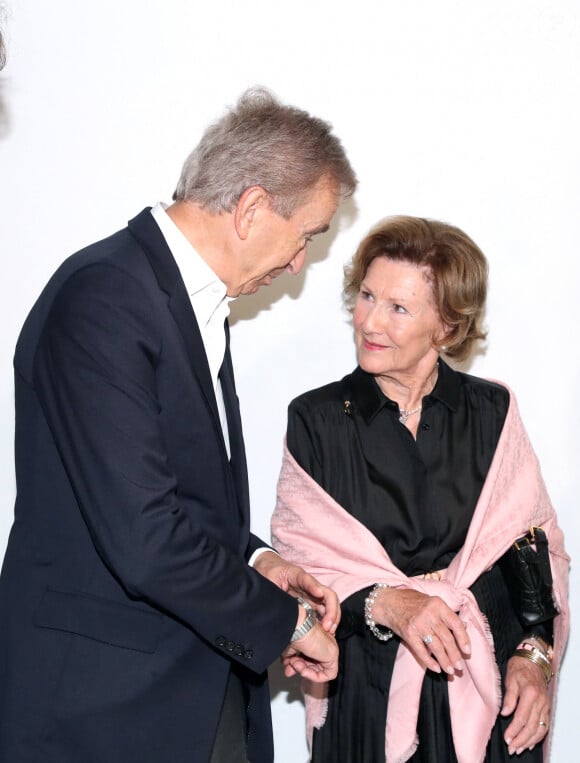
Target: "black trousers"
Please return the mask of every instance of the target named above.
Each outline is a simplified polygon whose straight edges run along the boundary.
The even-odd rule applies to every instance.
[[[246,713],[244,691],[242,683],[234,671],[230,671],[224,701],[222,707],[210,763],[249,763],[246,752]]]

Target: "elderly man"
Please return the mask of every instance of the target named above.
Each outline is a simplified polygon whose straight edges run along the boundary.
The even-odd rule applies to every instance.
[[[17,502],[0,584],[0,759],[9,763],[223,763],[273,761],[273,750],[266,669],[282,653],[286,673],[326,681],[337,673],[337,648],[332,634],[340,615],[336,596],[299,568],[286,563],[250,532],[249,503],[243,440],[230,353],[227,320],[230,299],[254,292],[283,272],[299,273],[311,238],[327,229],[341,197],[352,193],[357,182],[340,143],[325,123],[296,108],[282,105],[264,90],[252,90],[207,131],[185,163],[171,207],[160,204],[137,215],[126,228],[68,258],[51,279],[24,324],[15,354]]]

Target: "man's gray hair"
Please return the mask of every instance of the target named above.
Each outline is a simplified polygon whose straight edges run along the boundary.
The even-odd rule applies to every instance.
[[[265,88],[251,88],[242,95],[235,106],[206,130],[200,142],[186,160],[174,196],[174,200],[192,201],[213,213],[232,211],[245,189],[259,185],[269,193],[274,211],[288,219],[315,184],[325,175],[338,184],[342,196],[348,196],[355,191],[357,179],[338,138],[332,134],[330,125],[300,109],[282,104]]]

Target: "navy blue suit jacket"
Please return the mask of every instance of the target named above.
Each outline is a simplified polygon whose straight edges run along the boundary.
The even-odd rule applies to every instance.
[[[296,601],[247,566],[248,555],[263,542],[251,535],[245,455],[229,348],[220,372],[229,424],[231,462],[227,456],[205,353],[191,304],[175,262],[149,210],[144,210],[123,230],[69,258],[52,277],[24,324],[15,353],[17,497],[15,515],[0,580],[0,760],[4,763],[202,763],[209,759],[229,669],[235,664],[247,687],[250,761],[268,763],[273,757],[266,670],[287,644],[296,621]]]

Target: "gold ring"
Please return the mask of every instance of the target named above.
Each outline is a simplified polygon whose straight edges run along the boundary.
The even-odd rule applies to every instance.
[[[542,721],[539,721],[538,725],[541,726],[545,726],[543,727],[547,726],[546,722]]]

